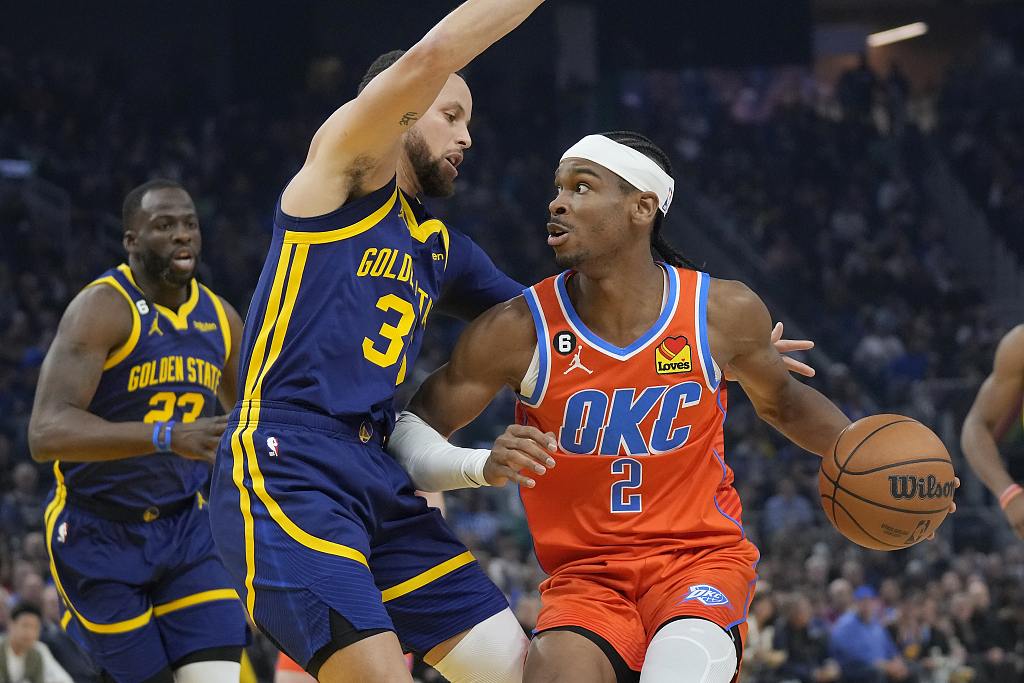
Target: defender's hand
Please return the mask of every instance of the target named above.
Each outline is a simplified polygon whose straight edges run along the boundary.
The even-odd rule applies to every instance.
[[[510,480],[527,487],[533,487],[536,482],[519,471],[528,470],[542,476],[546,471],[546,467],[555,467],[555,462],[550,454],[557,451],[557,443],[553,433],[544,434],[534,427],[519,425],[510,425],[504,434],[495,441],[494,447],[484,467],[484,479],[492,486],[501,486]]]
[[[794,340],[782,339],[783,329],[783,323],[779,322],[772,330],[771,341],[783,358],[788,370],[812,378],[816,373],[815,369],[786,355],[788,352],[808,350],[814,347],[814,342],[807,340]],[[729,381],[737,381],[735,376],[727,364],[723,370],[723,377]]]
[[[209,418],[201,418],[189,423],[176,423],[172,429],[171,440],[171,448],[174,453],[186,458],[214,462],[221,436],[226,429],[228,421],[227,414]]]

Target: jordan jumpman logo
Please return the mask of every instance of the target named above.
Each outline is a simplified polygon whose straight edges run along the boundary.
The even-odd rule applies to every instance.
[[[589,374],[593,374],[592,370],[585,367],[580,360],[580,356],[583,345],[579,345],[577,350],[569,367],[562,375],[567,375],[571,371],[575,369],[581,369]]]

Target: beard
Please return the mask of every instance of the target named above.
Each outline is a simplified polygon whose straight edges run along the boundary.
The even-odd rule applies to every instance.
[[[587,262],[590,258],[589,250],[583,249],[571,254],[556,255],[556,262],[558,266],[564,270],[578,270],[580,266]]]
[[[144,267],[149,274],[156,279],[174,287],[184,287],[189,285],[200,263],[200,258],[197,252],[195,256],[195,264],[187,275],[179,273],[171,267],[171,258],[165,258],[152,251],[146,251],[141,254]]]
[[[455,191],[454,179],[447,178],[442,169],[442,163],[447,163],[443,158],[431,156],[431,152],[422,134],[414,128],[407,133],[405,144],[405,150],[422,191],[425,196],[439,199],[451,197]]]

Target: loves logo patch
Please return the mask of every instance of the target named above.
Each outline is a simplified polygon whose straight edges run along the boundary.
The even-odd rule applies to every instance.
[[[692,371],[691,354],[691,348],[685,335],[665,338],[656,349],[655,356],[657,374],[671,374],[685,373]]]

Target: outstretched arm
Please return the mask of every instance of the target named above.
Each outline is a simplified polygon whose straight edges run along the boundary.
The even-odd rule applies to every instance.
[[[310,217],[332,211],[345,202],[349,192],[362,188],[364,194],[384,186],[395,173],[401,135],[431,106],[451,75],[525,20],[544,0],[468,0],[442,20],[392,66],[375,78],[357,97],[340,108],[326,121],[314,137],[304,166],[288,186],[282,198],[282,208],[291,215]]]
[[[542,462],[550,466],[552,462],[544,447],[554,450],[554,438],[528,426],[512,425],[496,441],[493,451],[476,451],[450,446],[443,440],[476,417],[506,384],[517,390],[529,366],[537,341],[535,329],[528,306],[522,296],[488,310],[466,328],[454,351],[451,360],[427,378],[413,397],[388,442],[388,451],[403,465],[415,484],[424,491],[485,484],[501,485],[510,479],[528,487],[535,483],[519,471],[526,468],[540,475],[545,471]]]
[[[995,433],[999,425],[1014,408],[1024,386],[1024,325],[1013,328],[1002,340],[997,348],[992,372],[982,385],[964,423],[961,438],[961,447],[970,465],[997,498],[1015,482],[1003,465],[996,442]],[[1024,496],[1018,495],[1007,503],[1006,510],[1007,517],[1017,534],[1024,538]]]
[[[713,280],[709,291],[708,324],[712,355],[720,366],[729,365],[760,416],[799,446],[822,456],[850,422],[837,407],[817,391],[799,382],[790,374],[782,357],[773,345],[771,318],[762,301],[741,282]]]
[[[29,427],[29,444],[34,460],[41,462],[59,460],[78,462],[117,460],[155,452],[152,440],[154,425],[143,422],[112,423],[88,411],[108,358],[125,344],[132,331],[132,318],[127,299],[107,285],[96,285],[85,290],[74,299],[63,316],[56,336],[42,366]],[[212,460],[221,434],[225,429],[227,417],[204,418],[176,426],[172,432],[172,450],[186,457]]]

